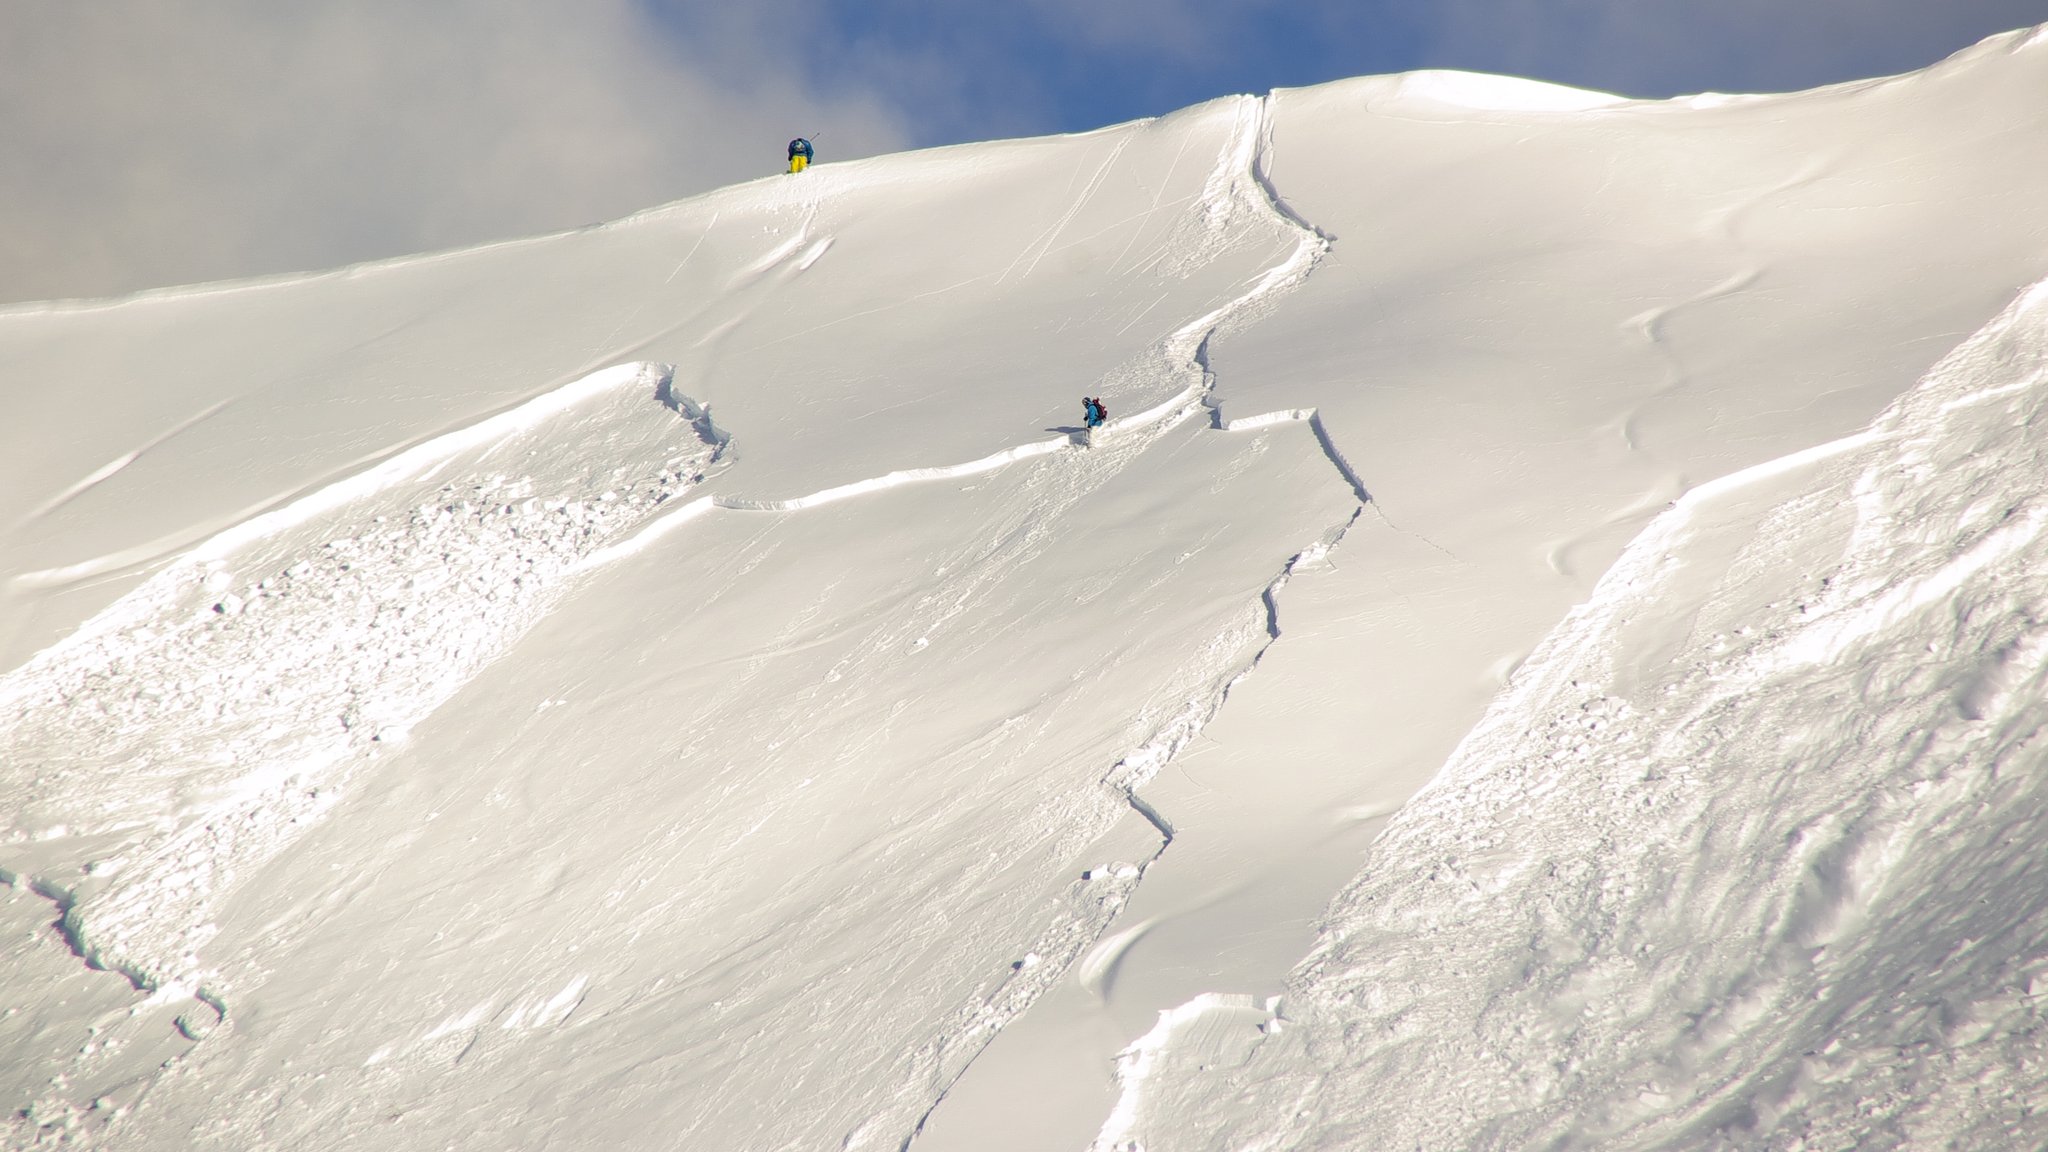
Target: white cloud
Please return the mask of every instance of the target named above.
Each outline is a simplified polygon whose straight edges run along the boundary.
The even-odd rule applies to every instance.
[[[829,124],[833,158],[903,147],[908,131],[878,100],[843,96],[828,103],[808,93],[800,72],[777,60],[723,61],[717,84],[685,65],[691,46],[670,43],[630,0],[561,0],[515,5],[463,0],[421,5],[241,0],[192,6],[146,0],[87,4],[24,0],[0,8],[0,267],[0,301],[114,293],[171,283],[323,266],[578,225],[779,169],[788,136]]]

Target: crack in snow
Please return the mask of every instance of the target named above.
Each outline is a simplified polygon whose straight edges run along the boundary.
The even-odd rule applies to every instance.
[[[1256,620],[1245,622],[1263,632],[1264,640],[1245,662],[1214,679],[1206,695],[1190,699],[1141,746],[1118,761],[1102,779],[1160,833],[1161,844],[1144,863],[1131,870],[1129,889],[1085,939],[1101,954],[1104,935],[1151,864],[1158,861],[1175,838],[1172,821],[1141,796],[1138,790],[1190,743],[1222,709],[1232,688],[1254,670],[1280,636],[1277,595],[1301,566],[1323,559],[1345,536],[1372,500],[1361,480],[1332,442],[1315,409],[1272,413],[1226,424],[1213,397],[1215,377],[1207,359],[1210,340],[1226,325],[1258,314],[1278,294],[1301,284],[1330,248],[1331,240],[1282,207],[1263,171],[1271,145],[1271,97],[1244,97],[1239,107],[1237,124],[1204,191],[1202,221],[1211,235],[1220,233],[1239,211],[1256,211],[1298,237],[1288,258],[1264,272],[1244,293],[1179,328],[1165,339],[1163,350],[1178,371],[1195,377],[1180,395],[1096,431],[1110,444],[1140,449],[1198,412],[1209,412],[1211,429],[1227,432],[1249,431],[1291,421],[1308,422],[1327,458],[1361,502],[1348,519],[1290,559],[1259,596]],[[811,501],[939,476],[969,474],[946,469],[906,471],[817,494]],[[1055,440],[1023,446],[957,467],[982,471],[1030,455],[1064,451],[1076,446],[1069,440]],[[989,1028],[975,1055],[1010,1018],[1025,1011],[1079,956],[1076,948],[1062,965],[1032,965],[1051,969],[1001,1023]],[[949,1090],[974,1064],[971,1055],[941,1089],[898,1149],[909,1149]],[[1212,642],[1211,649],[1235,648],[1240,630],[1232,628]],[[1119,936],[1127,942],[1143,931],[1142,925]],[[1149,433],[1133,446],[1129,434],[1141,430]],[[1117,949],[1097,967],[1113,968]],[[861,1145],[858,1132],[846,1141],[849,1148]],[[795,500],[779,507],[808,506]]]

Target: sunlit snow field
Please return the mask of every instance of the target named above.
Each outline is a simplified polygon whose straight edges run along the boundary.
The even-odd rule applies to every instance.
[[[2046,1142],[2041,763],[2048,471],[2035,418],[2047,396],[2048,35],[2018,31],[1916,74],[1804,93],[1634,102],[1508,79],[1428,72],[1229,99],[1098,132],[820,164],[572,233],[301,276],[0,311],[0,880],[0,1091],[12,1147],[952,1149],[2027,1147]],[[1081,429],[1080,397],[1103,396],[1110,426]]]

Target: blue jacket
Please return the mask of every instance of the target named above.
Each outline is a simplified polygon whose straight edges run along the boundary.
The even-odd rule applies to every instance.
[[[807,139],[798,138],[791,141],[788,147],[788,155],[791,160],[800,155],[808,161],[814,158],[813,147]]]

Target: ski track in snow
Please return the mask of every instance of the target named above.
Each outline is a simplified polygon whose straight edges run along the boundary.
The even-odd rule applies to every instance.
[[[149,438],[139,446],[119,456],[68,486],[26,514],[16,528],[43,518],[134,464],[146,454],[228,408],[233,401],[222,399]]]
[[[1194,1002],[1169,1014],[1119,1062],[1123,1094],[1096,1151],[1329,1147],[1733,1149],[2042,1147],[2048,1136],[2048,827],[2042,741],[2048,710],[2048,456],[2037,431],[2048,414],[2048,282],[2043,282],[1942,362],[1865,431],[1696,488],[1655,520],[1531,657],[1432,782],[1398,814],[1327,916],[1319,942],[1255,1031],[1243,1004]],[[1750,492],[1772,500],[1726,571],[1693,572],[1717,530],[1710,514]],[[1673,603],[1689,606],[1690,631],[1667,653],[1642,631]]]
[[[1086,434],[1026,443],[962,464],[902,470],[781,501],[725,494],[676,500],[727,461],[736,439],[657,366],[629,365],[595,372],[492,419],[433,440],[211,537],[80,629],[0,681],[0,784],[24,800],[0,828],[0,844],[28,865],[14,872],[60,906],[65,936],[88,964],[123,974],[154,1003],[197,1002],[178,1027],[198,1041],[230,1012],[232,992],[201,957],[219,899],[319,820],[382,743],[401,738],[543,617],[579,577],[628,557],[706,514],[790,513],[918,482],[964,478],[1060,453],[1069,503],[1082,498],[1188,418],[1207,412],[1210,427],[1230,434],[1303,421],[1362,506],[1370,494],[1310,408],[1226,421],[1213,399],[1207,344],[1218,331],[1253,320],[1310,273],[1331,242],[1282,207],[1266,175],[1271,132],[1269,101],[1246,96],[1202,196],[1163,258],[1191,270],[1257,234],[1293,236],[1295,248],[1236,297],[1175,330],[1134,372],[1184,381],[1172,399]],[[908,1146],[937,1103],[989,1041],[1102,938],[1141,880],[1150,861],[1096,870],[1068,888],[1061,912],[1004,979],[960,1009],[906,1063],[899,1097],[846,1137],[846,1147]],[[1103,777],[1103,784],[1158,829],[1163,853],[1174,832],[1137,790],[1197,735],[1279,634],[1276,597],[1298,566],[1322,559],[1357,520],[1357,511],[1285,564],[1244,621],[1204,647],[1220,665],[1191,675],[1205,684]],[[811,243],[808,228],[762,261],[816,261],[832,239]],[[577,989],[533,1010],[564,1015]],[[1057,238],[1057,226],[1039,241],[1033,265]],[[1249,662],[1231,655],[1262,633]]]

